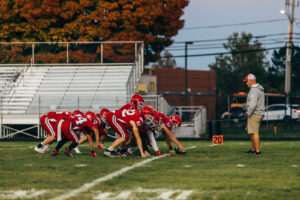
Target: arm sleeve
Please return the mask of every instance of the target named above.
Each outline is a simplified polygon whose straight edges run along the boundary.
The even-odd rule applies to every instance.
[[[255,91],[251,93],[250,96],[250,101],[247,113],[248,116],[250,117],[253,113],[254,112],[257,105],[257,101],[258,97],[257,91],[256,93]]]
[[[148,130],[147,133],[148,137],[150,141],[150,143],[154,151],[158,151],[159,150],[154,136],[153,132]]]

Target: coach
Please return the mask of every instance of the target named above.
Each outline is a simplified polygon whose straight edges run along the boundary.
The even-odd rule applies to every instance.
[[[264,89],[260,84],[256,83],[256,77],[252,74],[248,74],[244,80],[244,82],[250,89],[250,90],[247,97],[246,108],[247,128],[248,132],[251,136],[252,148],[247,152],[245,153],[254,154],[261,154],[260,148],[259,145],[259,131],[260,123],[264,114],[264,104],[265,100],[264,95]]]

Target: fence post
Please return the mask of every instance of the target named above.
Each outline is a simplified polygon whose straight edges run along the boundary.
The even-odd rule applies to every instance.
[[[101,43],[101,48],[100,52],[101,50],[100,55],[100,62],[103,63],[103,43]]]
[[[41,102],[40,96],[39,94],[39,98],[38,102],[40,103],[38,105],[39,109],[38,107],[39,112],[38,117],[39,115],[38,124],[38,139],[42,138],[41,137],[40,128],[39,130],[40,119],[39,121],[40,117],[40,112],[41,114],[40,110],[40,106]]]
[[[78,105],[77,109],[79,110],[80,106],[80,97],[78,95]]]
[[[67,63],[69,63],[69,43],[67,41]]]
[[[1,111],[0,116],[1,117],[0,124],[0,136],[2,139],[2,120],[3,116],[2,109],[2,93],[1,91],[0,104],[0,113]]]
[[[34,49],[35,47],[33,42],[32,47],[32,57],[31,64],[34,64]]]

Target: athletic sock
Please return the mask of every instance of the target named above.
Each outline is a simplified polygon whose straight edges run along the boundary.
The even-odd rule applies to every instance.
[[[69,150],[73,150],[72,149],[77,147],[78,145],[78,143],[76,142],[74,142],[69,145]]]

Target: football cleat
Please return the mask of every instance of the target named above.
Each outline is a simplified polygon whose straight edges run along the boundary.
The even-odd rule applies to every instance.
[[[101,144],[96,147],[100,150],[103,150],[104,146],[105,145],[102,146]]]
[[[104,153],[104,155],[108,156],[109,157],[120,157],[120,155],[115,151],[106,150]]]
[[[255,154],[256,152],[257,151],[253,151],[250,149],[244,153],[249,154]]]
[[[45,150],[43,148],[45,147],[40,148],[36,146],[34,149],[36,152],[41,153],[45,153]]]
[[[49,144],[45,145],[41,148],[45,151],[43,152],[47,152],[51,149],[49,149]]]
[[[74,157],[73,156],[71,152],[67,146],[64,151],[64,153],[70,157]]]
[[[98,155],[94,152],[90,155],[93,157],[98,157]]]
[[[77,154],[81,154],[81,152],[79,148],[78,147],[78,146],[75,148],[74,149]]]
[[[58,151],[55,149],[54,149],[51,154],[51,156],[57,156],[58,155]]]
[[[157,152],[156,150],[156,154],[159,156],[162,156],[163,155],[159,150]]]

